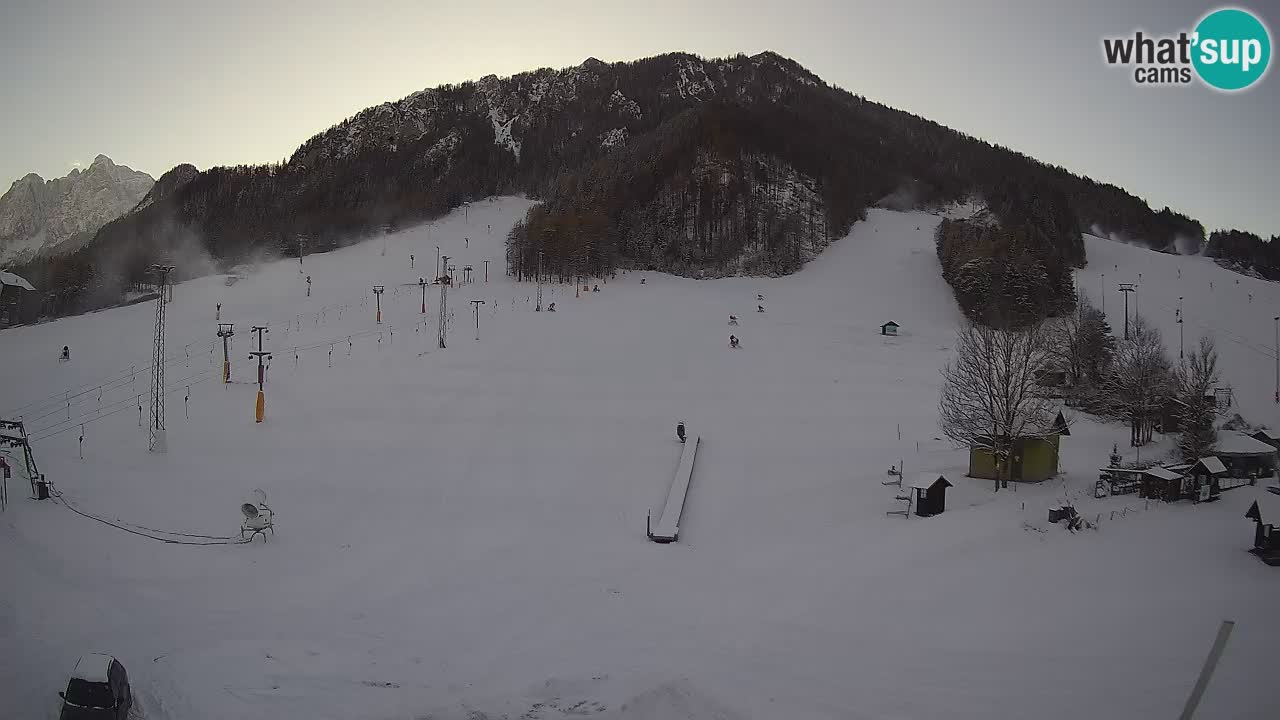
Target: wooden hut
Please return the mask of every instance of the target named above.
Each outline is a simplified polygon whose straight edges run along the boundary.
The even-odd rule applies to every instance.
[[[1209,456],[1197,460],[1188,470],[1189,484],[1189,490],[1194,501],[1198,502],[1216,500],[1221,491],[1220,480],[1227,472],[1225,465],[1217,457]]]
[[[1166,467],[1157,466],[1143,470],[1140,481],[1139,497],[1170,502],[1180,499],[1182,495],[1183,474]]]
[[[881,334],[887,336],[896,336],[898,331],[899,325],[893,321],[889,321],[880,326]]]
[[[944,476],[930,473],[918,476],[915,480],[908,483],[908,488],[912,495],[916,514],[921,517],[928,517],[942,513],[945,509],[945,496],[946,488],[953,486]]]
[[[1244,516],[1255,521],[1255,537],[1252,552],[1269,565],[1280,566],[1280,497],[1261,493],[1254,501]]]

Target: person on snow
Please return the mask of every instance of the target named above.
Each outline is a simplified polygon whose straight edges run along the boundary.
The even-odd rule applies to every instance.
[[[757,300],[759,301],[763,301],[763,299],[764,299],[762,294],[757,294]]]
[[[738,318],[734,315],[730,314],[728,324],[734,326],[738,325]]]
[[[595,285],[592,290],[592,292],[599,292],[600,290],[598,285]]]
[[[763,313],[764,311],[764,309],[762,305],[758,305],[758,313]]]
[[[736,349],[739,347],[739,341],[737,337],[733,335],[730,335],[729,342],[731,348]]]
[[[58,358],[62,361],[69,361],[70,354],[69,351],[69,347],[64,345],[61,351],[60,358]]]
[[[686,439],[686,433],[685,424],[683,421],[679,421],[677,427],[677,435],[681,443],[684,443]]]
[[[640,280],[640,284],[645,284],[646,280],[647,279],[643,278]]]
[[[549,312],[556,312],[555,303],[553,302],[549,304],[548,309]]]

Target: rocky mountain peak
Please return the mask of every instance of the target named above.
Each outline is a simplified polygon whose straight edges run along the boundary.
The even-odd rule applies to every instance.
[[[133,209],[155,182],[148,174],[117,164],[104,154],[98,154],[87,169],[72,169],[67,176],[47,181],[33,172],[18,180],[0,199],[0,262],[18,262],[39,255],[66,251],[88,239],[99,227]]]

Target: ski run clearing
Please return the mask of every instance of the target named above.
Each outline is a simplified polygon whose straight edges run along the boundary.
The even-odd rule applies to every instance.
[[[546,286],[543,301],[557,311],[535,312],[536,286],[503,277],[504,237],[531,201],[498,197],[385,238],[303,260],[311,297],[296,259],[263,264],[231,287],[219,275],[178,284],[167,321],[168,454],[149,454],[136,400],[145,407],[154,308],[152,302],[0,332],[0,414],[25,416],[41,469],[64,497],[36,503],[16,477],[0,525],[0,718],[54,718],[68,674],[82,653],[112,653],[128,668],[140,715],[150,720],[334,718],[459,720],[578,717],[703,720],[845,718],[1175,718],[1224,618],[1237,623],[1197,718],[1280,718],[1275,672],[1280,573],[1247,554],[1255,529],[1243,514],[1264,486],[1228,490],[1217,503],[1149,505],[1133,496],[1093,500],[1093,481],[1127,428],[1079,419],[1064,443],[1060,478],[994,494],[991,482],[966,478],[967,455],[937,438],[939,374],[962,318],[940,272],[932,238],[937,216],[877,210],[795,276],[691,280],[630,271],[577,298],[571,285]],[[1211,328],[1244,417],[1277,428],[1271,339],[1280,286],[1230,273],[1201,258],[1171,256],[1087,237],[1089,264],[1078,280],[1098,305],[1103,280],[1141,283],[1130,304],[1157,324],[1176,358],[1175,305],[1184,296],[1186,347]],[[653,544],[645,536],[646,514],[659,517],[681,457],[677,420],[702,440],[676,543]],[[262,488],[276,516],[270,542],[201,546],[161,542],[87,519],[61,504],[166,538],[240,536],[240,506]],[[881,484],[901,458],[908,477],[939,472],[952,482],[945,513],[928,519],[890,515],[898,489]],[[459,270],[470,264],[477,281],[451,291],[447,350],[436,347],[439,288],[429,288],[423,316],[418,277],[431,277],[437,244]],[[255,424],[251,325],[269,325],[265,423]],[[1066,496],[1099,529],[1073,534],[1046,521],[1047,508]],[[215,305],[234,326],[231,385],[221,384]],[[1119,334],[1124,298],[1110,290],[1104,306]],[[385,284],[379,327],[370,287]],[[888,320],[901,325],[897,338],[878,334]],[[1142,454],[1169,452],[1172,436]],[[472,300],[481,300],[477,342]]]

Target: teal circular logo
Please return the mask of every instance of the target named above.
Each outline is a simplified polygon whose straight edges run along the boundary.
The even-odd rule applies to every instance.
[[[1268,67],[1271,54],[1271,39],[1266,26],[1250,12],[1234,8],[1223,8],[1206,15],[1195,28],[1192,63],[1201,79],[1211,87],[1226,91],[1242,90],[1252,85],[1262,78]]]

